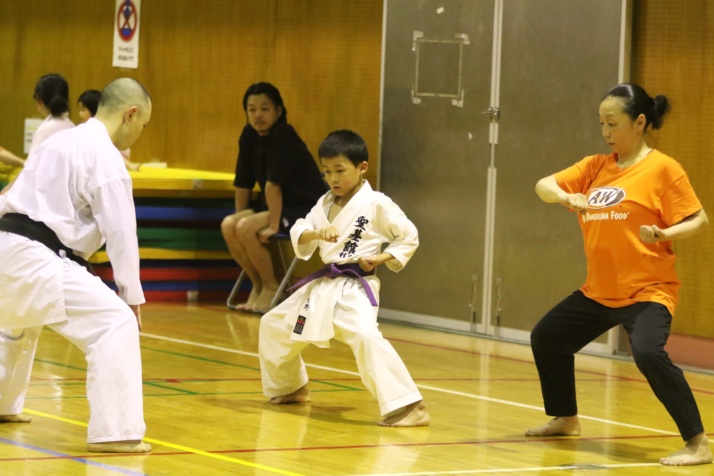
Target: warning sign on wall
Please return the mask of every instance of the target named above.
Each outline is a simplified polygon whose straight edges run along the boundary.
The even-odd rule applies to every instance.
[[[114,44],[113,61],[112,66],[116,67],[133,68],[138,68],[139,54],[140,4],[142,0],[116,0],[116,4],[114,14]]]

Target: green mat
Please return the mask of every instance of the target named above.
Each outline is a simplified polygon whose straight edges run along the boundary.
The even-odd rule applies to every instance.
[[[224,251],[228,249],[219,230],[215,229],[168,228],[139,228],[137,231],[140,247],[145,248],[155,248],[173,250],[217,250]]]

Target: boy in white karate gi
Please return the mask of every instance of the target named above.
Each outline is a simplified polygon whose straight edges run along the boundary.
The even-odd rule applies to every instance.
[[[332,337],[350,346],[353,351],[362,381],[369,391],[377,398],[383,418],[378,424],[382,426],[424,426],[429,424],[429,416],[420,394],[400,357],[377,328],[379,280],[374,274],[376,266],[383,264],[396,273],[405,266],[418,246],[418,234],[416,228],[395,203],[383,194],[372,190],[368,182],[362,178],[368,167],[368,152],[364,140],[351,130],[334,131],[323,141],[318,150],[326,180],[331,190],[323,196],[304,219],[299,219],[291,229],[291,239],[297,256],[307,261],[317,248],[326,267],[304,279],[296,285],[297,290],[291,297],[262,317],[260,327],[259,348],[263,389],[271,404],[304,403],[310,402],[307,373],[300,352],[309,344],[327,348]]]
[[[126,149],[134,143],[150,120],[152,108],[148,93],[140,83],[130,78],[119,78],[104,88],[96,117],[77,127],[56,133],[45,141],[33,152],[13,185],[0,195],[0,382],[0,423],[28,423],[31,416],[22,413],[38,339],[45,324],[81,349],[87,356],[87,394],[90,410],[87,441],[87,451],[107,453],[145,453],[151,451],[151,445],[142,442],[146,428],[143,417],[142,377],[139,332],[141,326],[140,305],[145,302],[139,276],[139,254],[131,180],[118,149]],[[119,290],[119,296],[86,268],[85,260],[105,243]]]

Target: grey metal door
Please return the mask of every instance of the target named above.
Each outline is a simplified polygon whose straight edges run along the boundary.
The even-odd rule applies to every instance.
[[[480,304],[477,291],[483,266],[486,169],[489,153],[488,141],[489,121],[482,113],[489,106],[494,0],[433,1],[387,0],[385,16],[383,104],[380,188],[397,202],[420,230],[420,247],[411,263],[398,275],[388,272],[379,273],[386,291],[381,295],[381,316],[396,317],[401,313],[458,320],[457,327],[470,331],[473,312]]]
[[[534,186],[538,179],[556,172],[591,154],[610,151],[601,136],[598,121],[598,104],[606,91],[619,82],[620,66],[622,0],[504,0],[501,61],[499,138],[496,157],[498,184],[495,205],[493,289],[491,323],[498,333],[498,328],[518,339],[518,330],[528,332],[543,314],[584,282],[586,270],[582,240],[576,216],[560,206],[543,204],[534,193]]]
[[[606,150],[598,131],[597,106],[604,92],[627,75],[628,0],[469,0],[433,1],[386,0],[385,16],[381,188],[398,202],[420,229],[421,247],[411,264],[398,276],[381,271],[384,288],[380,316],[448,328],[526,340],[530,330],[543,313],[583,282],[586,271],[577,219],[558,206],[542,204],[533,192],[536,181],[569,165],[589,154]]]

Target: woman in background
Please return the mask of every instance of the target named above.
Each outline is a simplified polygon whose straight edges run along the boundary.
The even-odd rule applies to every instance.
[[[33,97],[36,102],[36,107],[41,116],[45,118],[34,134],[29,153],[30,156],[40,145],[45,140],[56,132],[74,127],[74,123],[69,118],[69,87],[67,81],[61,76],[57,74],[48,74],[40,78],[36,85]]]
[[[75,126],[69,118],[69,87],[67,81],[59,74],[48,74],[41,77],[36,84],[33,96],[37,111],[45,119],[34,133],[28,156],[32,154],[42,142],[55,133]],[[11,168],[0,167],[0,189],[12,181],[24,165],[25,160],[4,148],[0,146],[0,163],[11,166]]]

